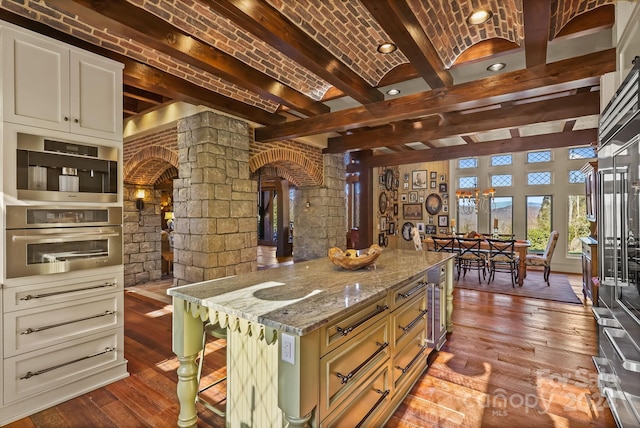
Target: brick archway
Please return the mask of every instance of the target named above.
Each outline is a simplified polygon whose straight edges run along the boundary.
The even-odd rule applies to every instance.
[[[161,146],[152,146],[140,150],[127,161],[124,167],[123,174],[125,183],[138,184],[154,184],[168,170],[178,169],[178,154],[171,150]]]
[[[268,168],[263,169],[264,175],[271,175],[286,178],[289,182],[298,187],[307,186],[319,186],[323,184],[323,171],[321,161],[314,161],[299,150],[287,148],[271,148],[263,151],[252,156],[249,161],[250,172],[255,175],[259,169],[268,166]]]

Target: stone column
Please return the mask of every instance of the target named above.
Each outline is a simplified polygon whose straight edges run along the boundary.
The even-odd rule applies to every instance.
[[[174,245],[174,285],[180,285],[218,278],[257,270],[257,183],[249,178],[249,148],[252,138],[251,130],[246,122],[211,112],[204,112],[178,121],[179,178],[174,180],[174,214],[175,218]]]
[[[345,194],[346,168],[343,156],[338,154],[336,155],[323,155],[324,173],[323,186],[317,187],[302,187],[295,191],[293,247],[293,257],[295,261],[308,260],[323,257],[327,257],[328,249],[335,246],[346,249],[346,213]]]

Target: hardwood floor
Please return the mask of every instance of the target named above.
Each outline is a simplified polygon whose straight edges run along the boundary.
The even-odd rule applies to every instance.
[[[599,395],[596,384],[596,372],[590,358],[596,351],[596,327],[590,307],[472,290],[454,289],[454,330],[426,373],[422,376],[389,421],[386,427],[585,427],[614,427],[615,423],[605,402]],[[176,377],[177,360],[171,351],[171,306],[128,288],[125,294],[125,356],[129,362],[130,377],[13,423],[8,427],[172,427],[177,420]],[[206,372],[213,378],[224,375],[224,340],[212,340],[207,346]],[[199,427],[224,427],[223,419],[199,405]]]

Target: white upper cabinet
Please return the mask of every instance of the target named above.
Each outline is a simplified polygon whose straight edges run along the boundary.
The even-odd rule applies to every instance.
[[[122,64],[87,53],[76,50],[65,44],[43,37],[5,27],[2,31],[3,63],[3,121],[114,140],[122,140]]]

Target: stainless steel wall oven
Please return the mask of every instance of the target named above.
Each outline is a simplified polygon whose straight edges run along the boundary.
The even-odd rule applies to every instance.
[[[635,65],[603,112],[599,125],[598,176],[601,191],[599,202],[600,216],[598,226],[600,288],[599,293],[600,308],[592,308],[599,325],[599,355],[593,358],[599,373],[598,382],[601,393],[606,397],[618,426],[623,427],[640,427],[640,102],[640,60]]]
[[[13,278],[73,271],[122,264],[123,259],[122,236],[122,207],[72,207],[56,208],[41,206],[6,206],[6,278]]]

